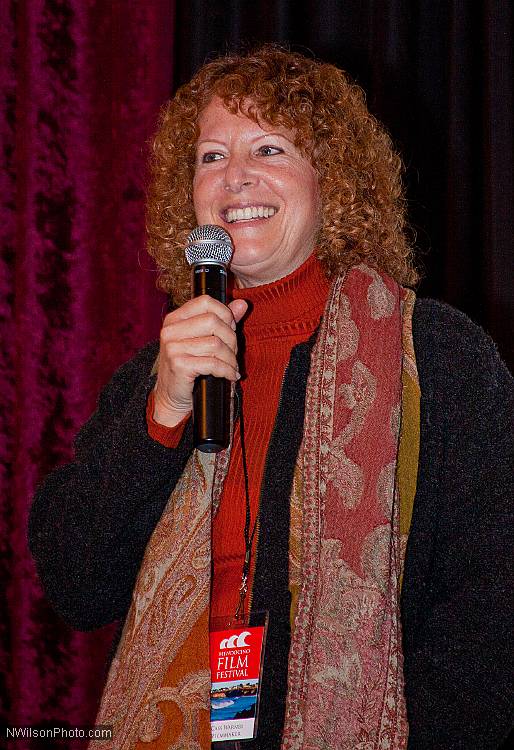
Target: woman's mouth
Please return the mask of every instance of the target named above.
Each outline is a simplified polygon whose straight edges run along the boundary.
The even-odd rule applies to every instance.
[[[256,205],[254,206],[247,206],[243,208],[227,208],[222,213],[224,220],[228,223],[233,223],[241,221],[246,221],[263,218],[271,218],[278,210],[274,206]]]

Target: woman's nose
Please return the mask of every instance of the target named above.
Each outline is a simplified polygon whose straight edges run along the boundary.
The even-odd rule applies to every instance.
[[[236,192],[240,192],[245,188],[256,184],[257,180],[255,174],[244,157],[240,157],[233,155],[226,160],[226,166],[224,178],[224,186],[227,191]]]

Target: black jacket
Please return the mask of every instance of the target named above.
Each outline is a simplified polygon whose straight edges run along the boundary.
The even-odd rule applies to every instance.
[[[414,309],[413,332],[421,389],[421,448],[413,520],[407,549],[402,599],[404,667],[409,728],[409,750],[464,748],[471,750],[499,748],[511,729],[513,660],[512,555],[513,544],[512,493],[514,460],[514,385],[491,340],[464,315],[435,301],[419,300]],[[154,341],[121,367],[100,395],[98,409],[76,437],[76,461],[53,472],[37,491],[29,522],[29,541],[46,593],[58,612],[75,628],[88,630],[125,617],[144,549],[191,451],[191,430],[187,428],[178,449],[168,449],[147,436],[145,411],[147,397],[155,382],[149,375],[159,347]],[[284,713],[289,636],[288,550],[289,500],[294,464],[301,439],[306,384],[312,341],[294,347],[286,373],[280,406],[269,448],[261,492],[260,529],[254,585],[253,608],[271,610],[258,740],[245,747],[279,749]]]

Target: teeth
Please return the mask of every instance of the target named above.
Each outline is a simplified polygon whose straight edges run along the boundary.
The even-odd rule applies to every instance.
[[[259,218],[267,218],[272,217],[276,212],[275,207],[259,205],[260,206],[254,206],[242,208],[227,209],[225,213],[226,219],[228,223],[244,220],[249,220]]]

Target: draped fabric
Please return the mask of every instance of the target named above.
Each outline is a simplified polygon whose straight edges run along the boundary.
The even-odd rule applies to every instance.
[[[397,478],[409,472],[398,463],[398,446],[419,434],[419,389],[412,337],[413,291],[403,289],[389,277],[361,263],[333,282],[312,353],[306,394],[304,431],[290,503],[296,509],[291,534],[302,542],[294,545],[300,571],[289,578],[289,586],[299,587],[288,665],[287,707],[281,745],[284,750],[322,747],[328,750],[366,746],[382,749],[405,750],[408,736],[403,679],[399,593],[406,539],[401,543],[401,526],[407,525],[414,489],[400,499]],[[217,513],[235,442],[216,456],[194,450],[147,545],[118,649],[112,662],[97,721],[114,727],[114,738],[98,746],[108,750],[144,750],[145,746],[161,750],[201,750],[211,746],[209,727],[209,593],[211,589],[211,515]],[[272,514],[276,523],[285,511],[278,496]],[[279,699],[274,688],[261,698],[265,703]],[[410,467],[414,486],[417,473],[417,455]],[[270,625],[269,639],[276,637],[275,625]],[[410,380],[413,390],[401,387]]]
[[[2,169],[0,175],[2,252],[1,287],[1,447],[0,588],[8,600],[2,608],[0,691],[6,721],[17,724],[61,723],[86,724],[93,720],[105,676],[105,660],[112,638],[112,627],[95,634],[76,634],[50,609],[37,582],[26,541],[27,514],[35,484],[53,467],[70,459],[73,435],[93,410],[98,392],[117,366],[158,333],[164,299],[155,289],[155,272],[144,248],[144,201],[146,144],[155,128],[157,114],[171,87],[171,40],[173,36],[173,7],[170,0],[137,3],[72,0],[32,0],[0,3]]]
[[[406,159],[409,209],[426,271],[420,293],[442,298],[468,313],[493,335],[507,361],[514,365],[510,329],[514,315],[512,227],[513,162],[512,3],[502,2],[367,0],[356,3],[303,0],[193,0],[175,5],[174,0],[135,2],[88,0],[3,0],[0,4],[0,159],[0,230],[2,250],[0,276],[0,590],[6,599],[0,607],[0,700],[3,716],[11,722],[67,721],[82,724],[93,716],[105,680],[104,663],[112,629],[89,635],[74,634],[48,607],[39,587],[26,545],[26,519],[34,486],[45,473],[70,458],[72,436],[92,410],[98,392],[117,365],[158,330],[164,300],[153,290],[154,272],[144,250],[143,200],[145,149],[160,103],[209,56],[243,40],[290,42],[348,70],[367,91],[370,108],[385,123]]]

